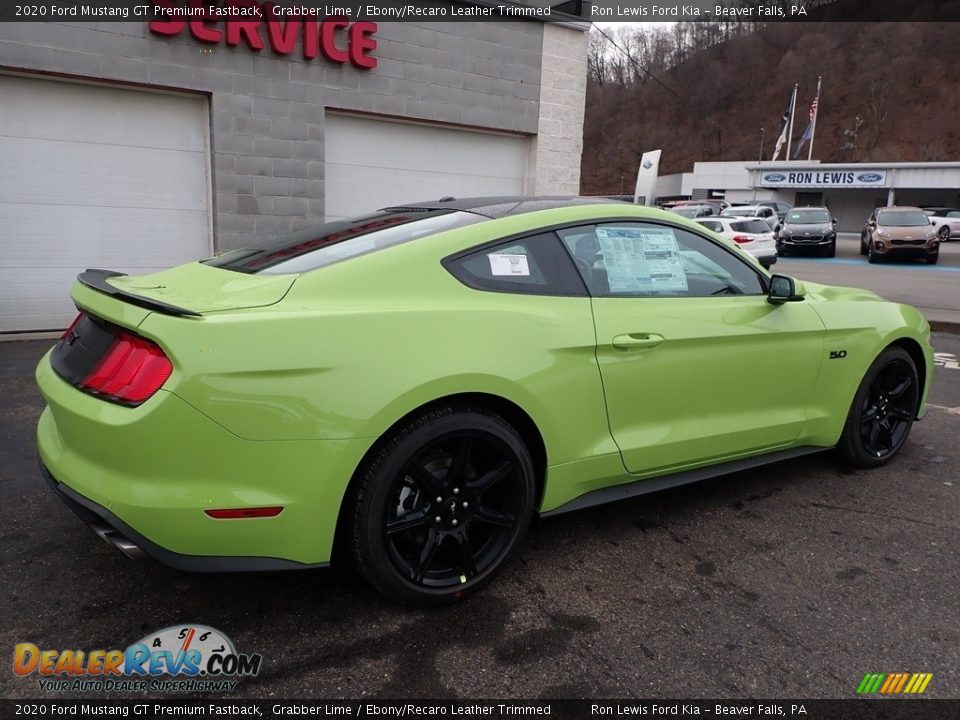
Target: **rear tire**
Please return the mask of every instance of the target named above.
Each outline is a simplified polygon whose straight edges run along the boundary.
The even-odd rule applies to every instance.
[[[938,231],[938,235],[941,242],[945,242],[949,241],[950,237],[950,225],[944,224]]]
[[[917,410],[920,389],[917,371],[913,359],[903,348],[893,346],[884,350],[869,368],[853,399],[837,449],[841,457],[847,464],[861,468],[872,468],[885,464],[899,452],[909,435]]]
[[[391,434],[362,470],[349,505],[349,542],[356,569],[380,592],[400,604],[435,606],[459,601],[488,584],[516,553],[532,516],[535,493],[535,471],[530,454],[516,430],[500,417],[478,407],[443,407],[415,418]]]

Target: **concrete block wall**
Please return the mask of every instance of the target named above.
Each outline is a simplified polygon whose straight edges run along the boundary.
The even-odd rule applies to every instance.
[[[549,75],[550,122],[541,126],[541,46],[551,51],[548,62],[569,61],[564,44],[584,35],[573,30],[556,34],[538,23],[380,23],[376,37],[378,68],[367,71],[318,59],[304,60],[299,48],[289,56],[275,56],[268,47],[258,53],[244,46],[204,45],[185,32],[175,38],[151,35],[146,22],[131,22],[0,23],[0,70],[41,71],[87,78],[202,92],[210,97],[212,182],[214,197],[214,236],[218,251],[240,247],[254,238],[282,235],[324,217],[324,115],[326,108],[371,113],[527,134],[549,131],[550,141],[537,150],[537,173],[542,168],[548,181],[543,187],[574,188],[579,179],[580,145],[566,147],[563,154],[576,160],[576,170],[560,160],[559,138],[575,135],[577,144],[582,136],[582,93],[559,76]],[[580,115],[563,109],[576,103],[577,92],[581,98]]]
[[[531,194],[544,195],[579,195],[580,165],[583,143],[583,129],[587,66],[587,50],[588,34],[579,30],[554,24],[543,25],[543,38],[539,104],[540,110],[537,134],[532,147],[530,176],[532,181]]]

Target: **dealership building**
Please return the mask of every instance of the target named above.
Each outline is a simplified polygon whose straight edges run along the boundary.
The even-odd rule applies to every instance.
[[[239,22],[161,21],[0,23],[0,334],[65,328],[74,312],[66,293],[78,272],[91,266],[138,274],[210,256],[260,238],[282,235],[322,221],[352,216],[392,204],[453,196],[579,193],[586,72],[586,23],[519,20],[438,23],[333,21]]]
[[[766,200],[782,201],[794,206],[825,205],[837,220],[840,231],[859,232],[874,208],[889,205],[936,206],[960,207],[960,162],[906,162],[841,164],[813,162],[740,162],[696,162],[692,172],[657,177],[656,194],[659,202],[683,198],[705,199],[716,198],[732,202],[744,202]]]

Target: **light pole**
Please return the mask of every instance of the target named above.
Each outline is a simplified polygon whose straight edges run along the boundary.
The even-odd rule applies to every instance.
[[[758,157],[758,165],[762,163],[763,147],[765,130],[762,126],[760,129],[760,139]],[[753,200],[756,200],[756,182],[754,182],[753,193]]]

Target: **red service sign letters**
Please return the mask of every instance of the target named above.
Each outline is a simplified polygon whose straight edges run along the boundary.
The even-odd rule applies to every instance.
[[[378,59],[370,54],[378,46],[374,36],[378,28],[376,23],[363,21],[353,22],[343,18],[307,19],[293,15],[284,15],[271,1],[259,5],[252,0],[231,0],[222,6],[193,3],[185,6],[170,0],[155,0],[154,5],[161,9],[160,18],[149,22],[149,28],[152,33],[164,36],[176,36],[188,27],[191,36],[200,42],[233,46],[244,44],[251,50],[258,52],[264,49],[266,40],[274,53],[282,56],[291,54],[295,50],[298,38],[302,38],[302,50],[304,59],[312,59],[320,55],[331,62],[342,64],[349,63],[361,69],[374,69]]]

